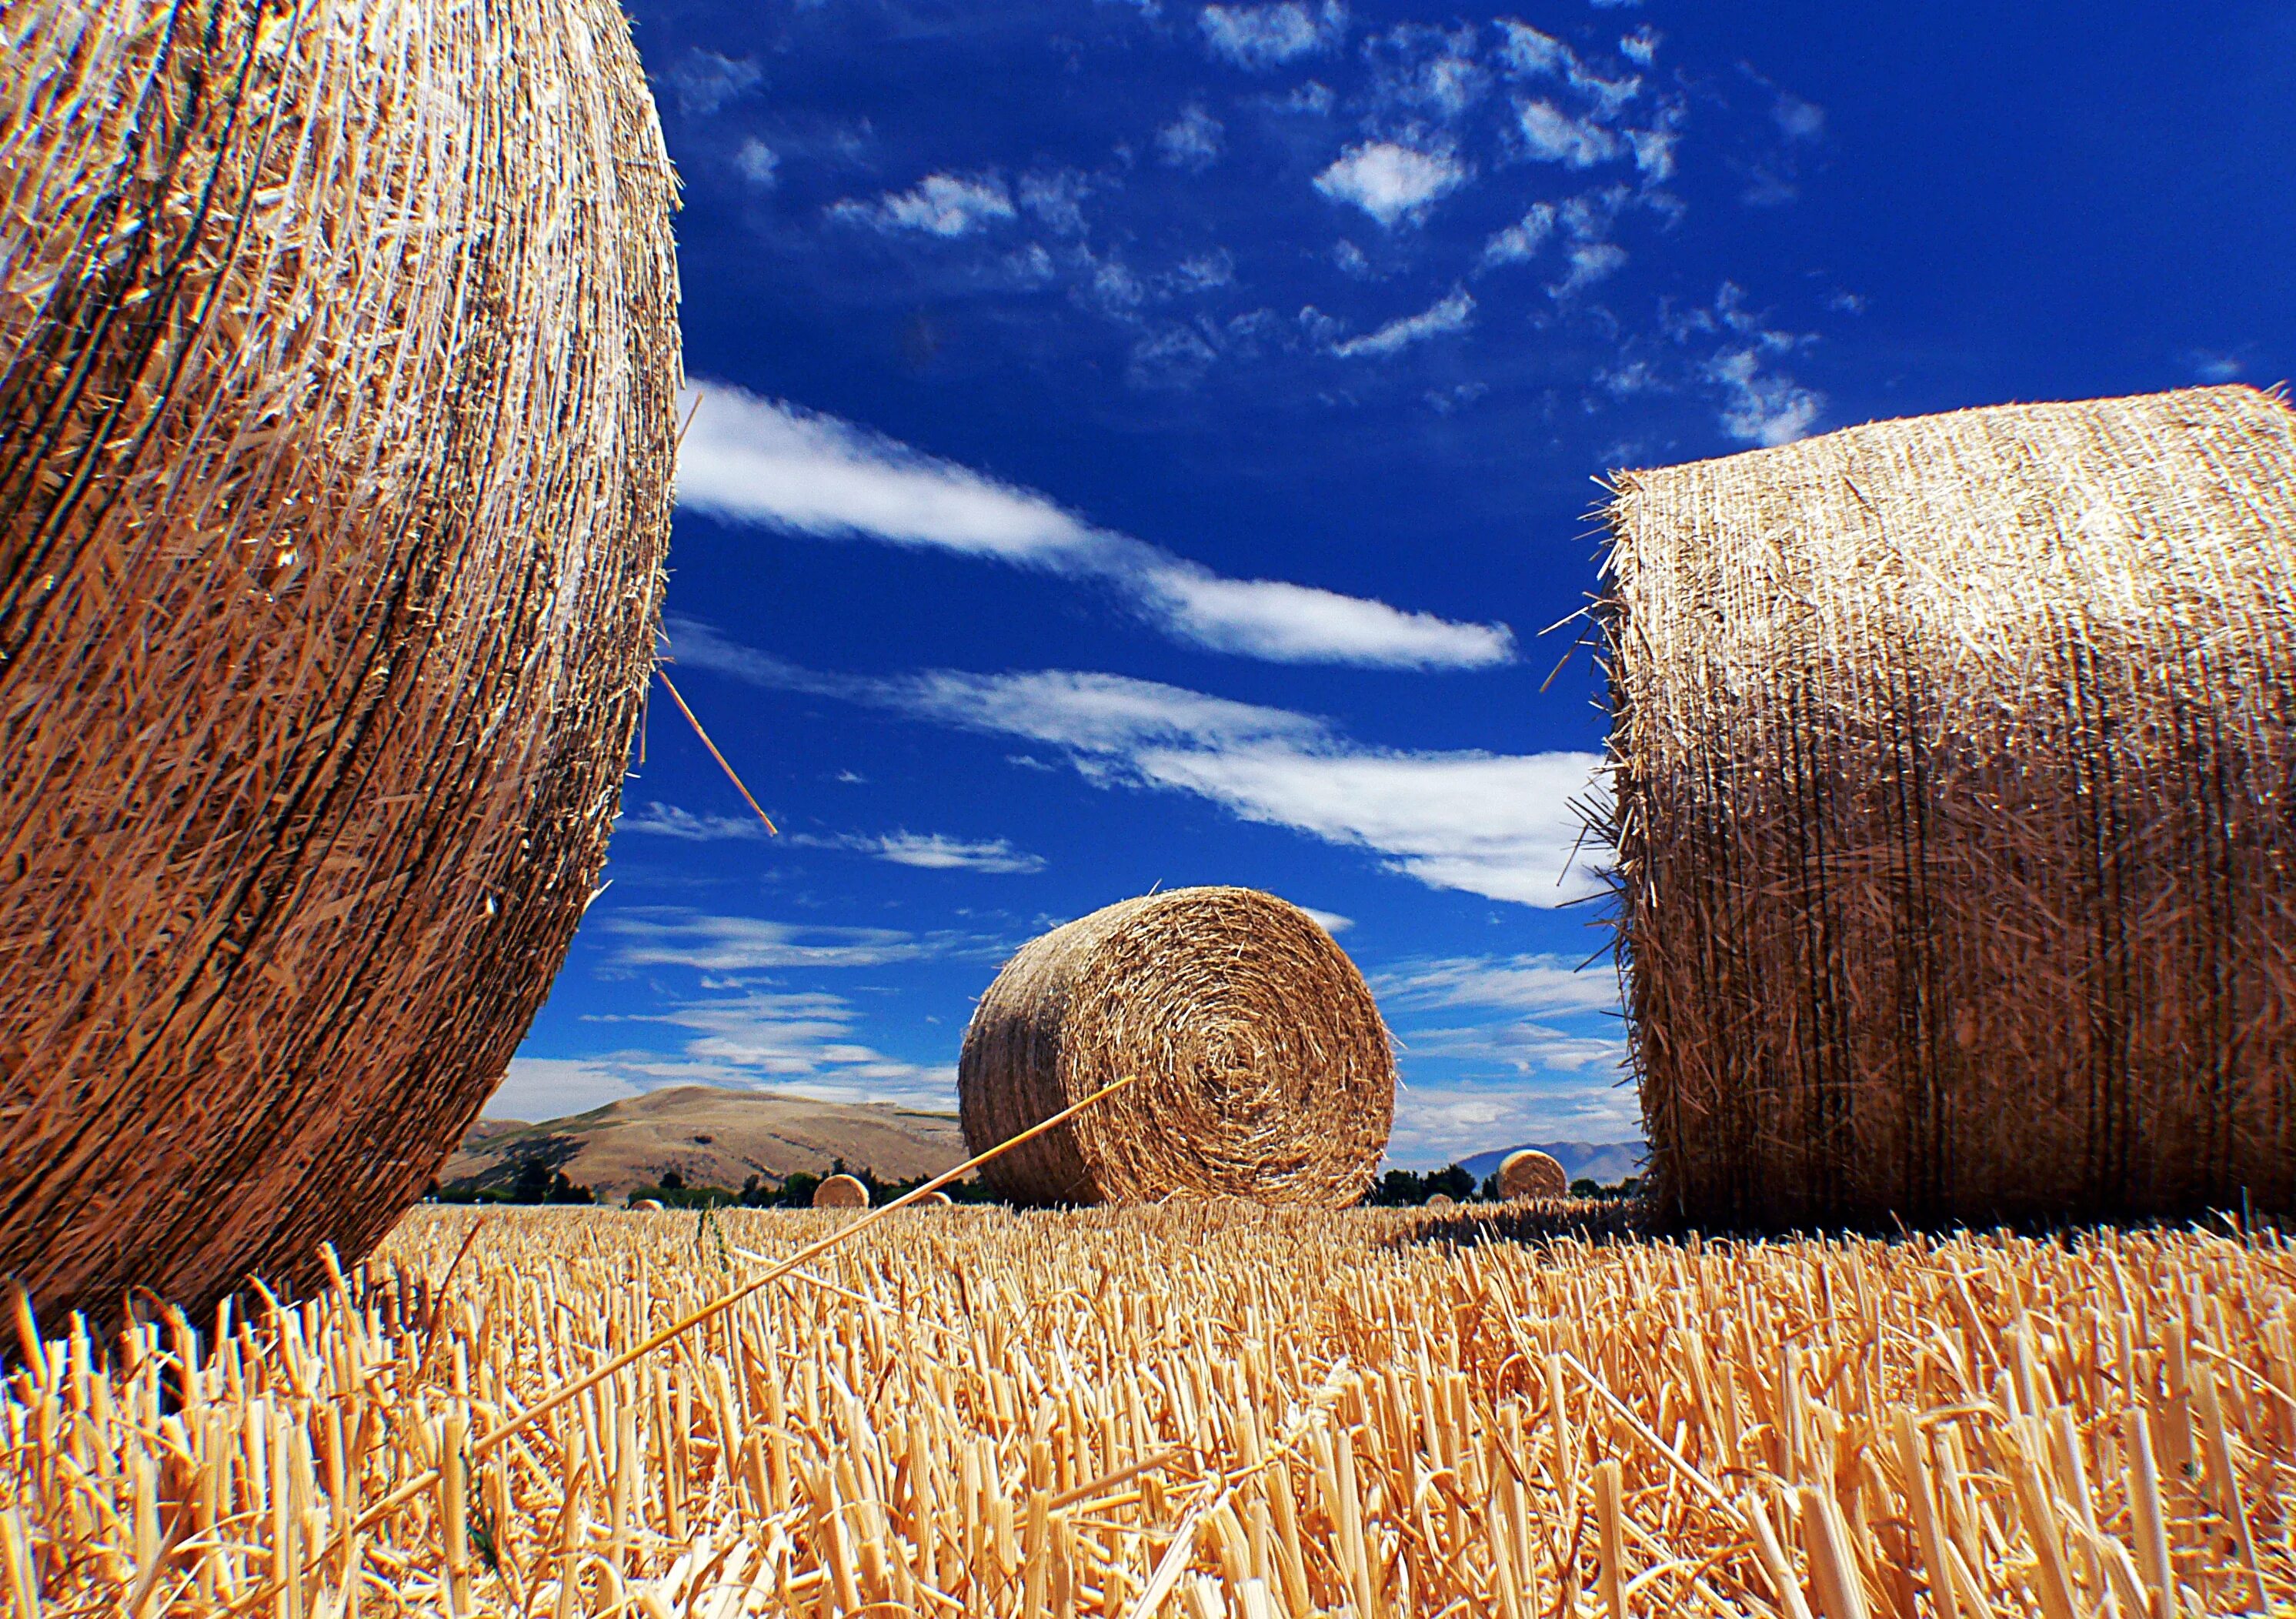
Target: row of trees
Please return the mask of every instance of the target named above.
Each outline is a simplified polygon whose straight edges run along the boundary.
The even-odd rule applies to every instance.
[[[1364,1200],[1370,1206],[1403,1207],[1423,1206],[1439,1194],[1456,1204],[1501,1201],[1496,1171],[1479,1184],[1470,1171],[1457,1163],[1423,1173],[1405,1170],[1387,1171]],[[1630,1177],[1615,1185],[1606,1186],[1588,1178],[1571,1182],[1570,1195],[1584,1198],[1622,1199],[1633,1197],[1639,1190],[1639,1179]]]
[[[654,1185],[632,1190],[626,1202],[653,1201],[667,1208],[703,1209],[734,1206],[755,1208],[802,1208],[811,1206],[814,1194],[825,1177],[798,1171],[770,1184],[759,1174],[750,1173],[739,1191],[717,1187],[688,1185],[678,1171],[669,1170]],[[588,1204],[597,1201],[593,1191],[570,1179],[547,1153],[523,1157],[510,1178],[489,1185],[467,1181],[433,1189],[435,1199],[445,1203],[525,1204]],[[1368,1206],[1422,1207],[1439,1194],[1456,1204],[1499,1201],[1496,1173],[1479,1183],[1469,1171],[1456,1164],[1424,1173],[1399,1169],[1388,1171],[1364,1198]],[[882,1180],[868,1169],[849,1170],[840,1157],[833,1161],[830,1174],[850,1174],[867,1188],[873,1206],[881,1205],[924,1184],[927,1175],[903,1180]],[[1639,1181],[1631,1177],[1611,1187],[1585,1178],[1570,1184],[1572,1196],[1593,1198],[1628,1198],[1638,1192]],[[956,1203],[988,1204],[999,1201],[983,1185],[972,1179],[946,1188]]]

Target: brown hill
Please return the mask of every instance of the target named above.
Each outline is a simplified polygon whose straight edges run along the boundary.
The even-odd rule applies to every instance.
[[[472,1130],[438,1173],[439,1183],[505,1184],[524,1163],[537,1157],[603,1198],[618,1201],[636,1187],[655,1185],[674,1168],[690,1187],[712,1186],[738,1190],[753,1173],[771,1185],[795,1172],[827,1174],[834,1158],[887,1180],[906,1179],[953,1167],[966,1156],[956,1114],[919,1111],[884,1104],[856,1105],[823,1102],[775,1094],[686,1084],[660,1089],[578,1114],[536,1123],[485,1120]]]

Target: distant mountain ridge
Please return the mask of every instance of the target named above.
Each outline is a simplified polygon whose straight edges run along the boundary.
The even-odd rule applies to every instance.
[[[738,1191],[751,1174],[775,1185],[793,1173],[827,1174],[834,1159],[887,1180],[908,1179],[952,1168],[966,1157],[957,1116],[877,1104],[835,1104],[775,1093],[683,1084],[659,1089],[577,1114],[535,1123],[487,1119],[475,1125],[438,1173],[440,1185],[506,1186],[527,1163],[537,1160],[604,1199],[618,1201],[637,1188],[655,1186],[673,1169],[692,1187],[714,1186]]]
[[[1603,1143],[1568,1142],[1527,1143],[1486,1151],[1457,1162],[1480,1182],[1494,1172],[1507,1155],[1526,1148],[1544,1152],[1558,1160],[1571,1180],[1588,1179],[1609,1186],[1639,1173],[1648,1149],[1641,1141]]]

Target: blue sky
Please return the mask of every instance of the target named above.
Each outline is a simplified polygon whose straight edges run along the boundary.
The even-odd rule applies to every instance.
[[[535,1118],[684,1080],[946,1105],[970,1004],[1012,949],[1046,926],[1158,884],[1250,883],[1321,913],[1372,981],[1404,1048],[1394,1161],[1420,1166],[1517,1140],[1633,1137],[1595,851],[1572,849],[1604,730],[1598,672],[1567,625],[1596,587],[1598,473],[1726,453],[1871,419],[1988,403],[2284,378],[2296,367],[2296,11],[2283,3],[2176,6],[1556,4],[1464,12],[1316,4],[802,4],[640,0],[632,15],[685,191],[679,228],[690,408],[668,609],[674,678],[785,834],[771,840],[659,694],[599,898],[492,1114]]]

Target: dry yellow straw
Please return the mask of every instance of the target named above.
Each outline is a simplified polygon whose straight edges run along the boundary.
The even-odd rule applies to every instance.
[[[940,1174],[902,1196],[802,1248],[783,1262],[649,1336],[638,1344],[526,1408],[517,1418],[473,1442],[470,1452],[472,1462],[482,1459],[508,1439],[556,1409],[698,1326],[867,1229],[898,1210],[911,1205],[1013,1148],[1058,1126],[1136,1081],[1137,1073],[1120,1078],[1017,1135]],[[414,1476],[366,1511],[350,1527],[354,1534],[373,1526],[399,1507],[439,1484],[441,1475],[435,1467]],[[285,1576],[275,1576],[227,1611],[234,1616],[261,1605],[285,1587]],[[299,1566],[299,1573],[316,1567],[320,1559],[316,1556]]]

